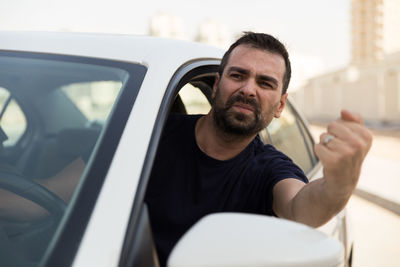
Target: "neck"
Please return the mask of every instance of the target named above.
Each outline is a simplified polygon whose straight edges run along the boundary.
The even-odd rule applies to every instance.
[[[218,128],[216,126],[212,115],[212,111],[205,116],[200,118],[197,122],[195,128],[195,135],[197,144],[200,149],[206,154],[211,157],[215,159],[222,160],[226,160],[230,159],[234,157],[244,150],[253,139],[257,135],[247,136],[239,136],[230,134],[222,131]]]

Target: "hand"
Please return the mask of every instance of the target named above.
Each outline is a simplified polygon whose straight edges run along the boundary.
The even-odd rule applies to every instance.
[[[341,118],[330,123],[327,127],[327,132],[320,135],[320,143],[316,144],[314,149],[316,154],[322,162],[324,176],[327,192],[332,198],[341,197],[349,198],[356,187],[360,174],[363,161],[372,144],[372,135],[369,130],[365,127],[362,119],[360,115],[351,113],[345,110],[341,112]],[[334,137],[326,139],[328,135]]]

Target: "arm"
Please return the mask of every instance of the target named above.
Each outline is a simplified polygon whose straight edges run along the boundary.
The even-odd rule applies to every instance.
[[[15,194],[2,189],[0,189],[0,217],[6,218],[8,219],[23,220],[37,219],[47,214],[47,211],[38,205],[31,201],[23,198]],[[34,180],[56,194],[66,202],[68,203],[77,184],[85,167],[85,165],[81,158],[78,158],[71,163],[60,172],[54,176],[43,180]]]
[[[69,202],[73,192],[77,184],[78,183],[85,168],[85,164],[82,158],[78,158],[68,165],[61,171],[54,176],[50,178],[42,180],[34,180],[45,187],[49,190],[53,192],[61,198],[67,203]]]
[[[317,227],[325,223],[345,207],[357,184],[360,174],[363,161],[372,143],[372,135],[364,126],[361,117],[350,113],[346,111],[342,111],[340,119],[329,124],[327,132],[321,135],[319,143],[315,145],[315,152],[321,161],[323,168],[323,178],[315,180],[306,185],[302,182],[295,179],[286,179],[278,182],[274,188],[273,193],[274,200],[273,209],[278,216],[307,224],[314,227]],[[322,141],[329,134],[334,136],[335,138],[325,145]]]

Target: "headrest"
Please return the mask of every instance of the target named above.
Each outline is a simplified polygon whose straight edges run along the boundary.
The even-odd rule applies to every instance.
[[[67,128],[59,132],[57,138],[59,147],[64,155],[76,156],[84,154],[89,148],[93,148],[94,145],[97,140],[100,131],[96,129]]]

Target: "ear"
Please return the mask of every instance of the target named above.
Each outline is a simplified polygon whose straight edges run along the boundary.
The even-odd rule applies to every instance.
[[[212,98],[213,100],[216,94],[216,92],[220,78],[220,77],[219,73],[216,73],[215,78],[215,80],[213,86]]]
[[[279,105],[276,111],[275,112],[274,116],[275,118],[279,118],[286,104],[288,94],[286,92],[285,94],[281,96],[279,103]]]

